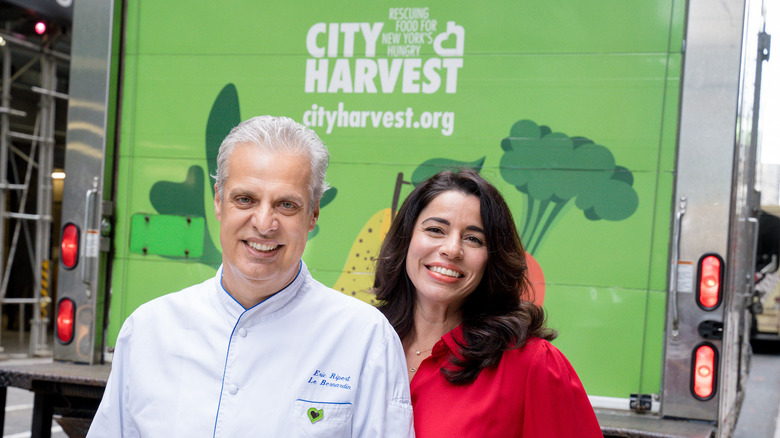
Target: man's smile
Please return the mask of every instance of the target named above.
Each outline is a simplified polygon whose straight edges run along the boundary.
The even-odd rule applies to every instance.
[[[277,244],[264,244],[247,241],[245,241],[248,246],[258,251],[265,252],[269,252],[274,250],[281,246]]]

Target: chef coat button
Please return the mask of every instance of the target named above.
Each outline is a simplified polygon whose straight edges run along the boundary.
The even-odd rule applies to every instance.
[[[232,384],[230,384],[228,388],[228,390],[231,395],[235,395],[238,391],[238,387],[236,385]]]
[[[238,331],[239,336],[244,337],[246,337],[247,333],[247,330],[244,328],[240,328]]]

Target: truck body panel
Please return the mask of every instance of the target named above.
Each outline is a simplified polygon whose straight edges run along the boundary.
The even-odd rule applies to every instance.
[[[233,6],[187,6],[188,13],[171,23],[156,5],[129,5],[125,82],[119,155],[119,186],[134,188],[117,193],[116,237],[133,235],[128,218],[137,213],[163,214],[154,203],[154,192],[167,183],[201,182],[192,188],[198,200],[179,210],[205,214],[208,229],[203,248],[217,247],[218,229],[211,215],[214,143],[207,144],[211,113],[223,104],[244,117],[261,113],[285,114],[308,121],[331,147],[332,159],[328,179],[337,190],[332,202],[323,208],[317,235],[310,238],[304,258],[317,278],[334,287],[349,270],[350,250],[364,226],[380,211],[390,208],[398,172],[407,180],[434,160],[470,163],[482,160],[482,173],[501,188],[514,210],[518,227],[541,218],[528,246],[545,275],[544,299],[552,324],[562,332],[557,342],[572,360],[589,388],[599,395],[627,398],[631,392],[658,392],[662,324],[646,325],[647,312],[653,321],[663,320],[671,185],[673,176],[682,19],[681,7],[675,2],[632,6],[633,11],[615,10],[606,2],[583,7],[571,1],[552,9],[537,5],[476,7],[455,11],[441,3],[428,5],[428,22],[435,19],[440,33],[451,20],[464,29],[463,55],[445,59],[462,60],[454,93],[447,93],[443,68],[440,87],[435,93],[403,92],[404,70],[400,69],[393,93],[384,93],[379,75],[373,80],[378,92],[345,92],[347,80],[337,93],[306,93],[306,63],[328,61],[328,87],[332,87],[335,64],[349,64],[351,78],[357,75],[358,60],[419,60],[421,64],[437,57],[431,44],[421,44],[419,57],[388,58],[389,45],[378,40],[374,56],[366,56],[366,46],[356,35],[353,57],[344,57],[343,36],[337,45],[338,56],[317,58],[307,52],[307,36],[316,23],[381,23],[403,39],[415,32],[394,32],[398,20],[389,20],[389,7],[376,5],[357,17],[323,6],[313,6],[293,20],[287,7]],[[570,137],[584,136],[609,150],[606,173],[619,165],[633,180],[628,193],[640,200],[631,216],[617,221],[588,219],[569,193],[568,202],[550,203],[548,198],[532,199],[501,178],[502,141],[519,120],[529,120]],[[173,260],[130,252],[126,245],[116,245],[113,295],[127,304],[111,307],[109,339],[114,338],[123,319],[140,303],[210,275],[220,258],[206,248],[201,259],[165,267]],[[370,113],[364,127],[330,126],[315,115],[320,108],[363,119],[363,111],[393,113],[392,127],[373,127]],[[192,33],[191,29],[226,29],[237,14],[256,17],[254,38],[237,38],[229,32]],[[454,114],[453,128],[413,128],[423,111]],[[163,276],[173,282],[152,288],[138,284],[183,264],[187,275]],[[595,354],[610,354],[613,372],[603,374],[602,365],[587,359]],[[568,24],[579,19],[575,11],[592,18],[587,27]],[[375,234],[373,244],[374,254],[382,238]],[[624,39],[609,38],[612,33],[631,35]],[[545,201],[550,206],[542,216],[537,215]],[[408,128],[407,107],[415,113]],[[584,333],[588,340],[573,338],[572,333]],[[489,16],[492,31],[482,30]],[[371,286],[365,281],[352,293]],[[412,188],[404,183],[401,198]],[[394,116],[402,112],[401,127]],[[323,48],[328,36],[319,36]],[[542,15],[547,22],[530,19]]]

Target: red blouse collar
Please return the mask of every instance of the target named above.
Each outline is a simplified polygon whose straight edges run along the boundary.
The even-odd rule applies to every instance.
[[[447,355],[452,354],[459,359],[464,359],[460,352],[461,345],[465,345],[465,339],[463,335],[463,330],[462,325],[458,325],[453,329],[442,337],[440,341],[436,343],[432,350],[431,355],[435,357],[447,356]]]

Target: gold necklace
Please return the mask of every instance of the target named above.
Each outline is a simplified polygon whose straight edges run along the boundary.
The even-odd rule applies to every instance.
[[[418,349],[414,349],[416,356],[420,356],[421,354],[432,350],[433,347],[430,348],[422,350]],[[416,372],[419,367],[419,363],[417,366],[418,367],[409,367],[409,371],[413,373]],[[421,360],[420,364],[422,362]]]

